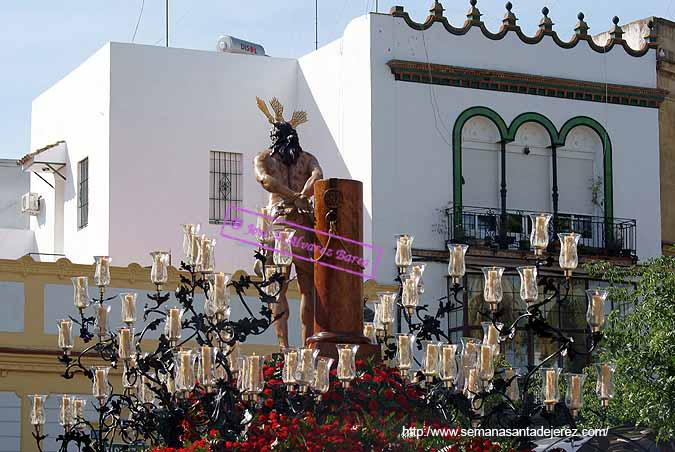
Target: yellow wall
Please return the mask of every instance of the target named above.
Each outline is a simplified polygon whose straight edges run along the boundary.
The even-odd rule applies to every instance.
[[[662,219],[662,232],[663,254],[675,255],[675,249],[672,245],[675,241],[675,209],[671,206],[675,205],[675,23],[658,17],[656,21],[656,30],[658,39],[659,53],[662,49],[665,55],[659,57],[657,69],[657,86],[668,91],[667,96],[660,106],[659,115],[660,143],[661,211]]]
[[[64,368],[57,360],[56,335],[44,333],[45,293],[45,284],[57,284],[71,286],[70,277],[93,274],[93,266],[73,264],[65,258],[55,262],[36,262],[28,256],[15,260],[0,260],[0,281],[18,282],[24,284],[24,323],[22,332],[0,332],[0,392],[14,392],[21,400],[21,451],[35,451],[31,425],[28,421],[30,405],[29,394],[70,393],[88,393],[90,381],[79,374],[71,380],[66,380],[60,376]],[[131,263],[128,267],[111,267],[111,287],[126,288],[141,290],[153,290],[155,286],[150,283],[150,270]],[[253,345],[243,344],[240,353],[269,354],[279,349],[273,345]],[[364,295],[371,299],[375,298],[375,293],[382,290],[392,290],[391,286],[381,286],[372,281],[364,283]],[[178,272],[171,267],[167,288],[173,290],[179,282]],[[295,282],[290,285],[288,294],[291,301],[300,298]],[[155,341],[149,340],[146,349],[153,349]],[[81,349],[82,345],[78,338],[75,349]],[[246,296],[257,296],[254,288]],[[64,312],[63,316],[74,315],[74,309],[70,312]],[[0,292],[0,302],[6,302]]]

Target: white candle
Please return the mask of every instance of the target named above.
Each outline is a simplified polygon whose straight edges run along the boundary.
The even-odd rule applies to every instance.
[[[488,344],[482,344],[480,351],[481,355],[480,360],[481,380],[488,380],[492,377],[493,371],[492,355],[493,351],[493,347]]]
[[[249,384],[248,386],[250,391],[255,392],[259,391],[260,381],[260,370],[261,356],[260,356],[254,354],[248,357],[249,365],[249,370],[248,374],[249,380]]]
[[[73,421],[72,417],[73,413],[72,403],[72,397],[67,395],[63,395],[61,400],[60,413],[60,420],[62,425],[67,426],[72,425]]]
[[[488,333],[486,339],[486,344],[491,346],[495,346],[498,345],[499,341],[499,332],[494,324],[490,324],[488,327]]]
[[[107,397],[108,390],[107,385],[107,372],[105,368],[99,368],[101,367],[95,369],[95,373],[94,396],[98,398],[103,398]]]
[[[351,366],[352,354],[352,350],[349,348],[343,348],[338,350],[338,359],[337,375],[338,379],[343,380],[350,380],[354,377]]]
[[[108,335],[108,329],[107,325],[108,321],[107,319],[109,307],[103,304],[99,303],[96,308],[97,316],[97,329],[98,335],[102,337]]]
[[[297,351],[293,349],[288,351],[285,358],[286,360],[284,364],[283,373],[283,379],[284,383],[295,383],[295,375],[294,375],[297,364],[298,359],[298,355]]]
[[[168,323],[169,321],[168,335],[170,340],[178,340],[181,335],[181,317],[179,308],[170,308],[169,312],[169,316]]]
[[[600,381],[600,399],[605,400],[609,399],[611,395],[610,392],[610,384],[612,376],[612,372],[611,367],[607,364],[602,364],[600,368],[600,376],[599,374]]]
[[[64,319],[59,321],[59,325],[58,331],[59,335],[58,339],[59,347],[64,350],[68,350],[73,347],[72,338],[72,321],[68,319]]]
[[[132,293],[126,293],[122,295],[122,321],[126,323],[134,323],[136,318],[136,294]]]
[[[131,337],[131,330],[128,328],[122,328],[119,330],[118,341],[118,354],[121,359],[129,359],[131,355],[132,340]]]
[[[605,320],[604,303],[604,297],[601,295],[593,295],[591,298],[590,316],[590,320],[589,322],[594,332],[599,331],[604,324]]]
[[[73,417],[77,420],[84,419],[84,411],[86,403],[86,399],[83,399],[77,398],[73,400]]]
[[[447,379],[450,378],[454,378],[456,372],[455,351],[455,347],[450,344],[447,344],[442,347],[441,352],[441,368],[443,376]]]
[[[401,369],[406,370],[410,368],[412,364],[411,351],[411,336],[410,335],[398,335],[398,353],[397,357],[398,361],[398,368]]]
[[[570,378],[570,389],[571,397],[570,404],[569,408],[573,410],[578,410],[581,406],[581,375],[572,375]]]
[[[202,373],[201,377],[203,381],[202,380],[202,384],[210,384],[213,378],[213,359],[211,347],[205,345],[201,347],[201,365]]]
[[[554,403],[558,401],[557,394],[556,396],[557,388],[557,371],[553,369],[549,369],[545,372],[546,378],[546,386],[545,403]]]
[[[180,353],[181,372],[181,376],[184,384],[187,389],[191,388],[193,383],[194,375],[194,371],[192,367],[191,355],[191,351],[184,351]]]
[[[425,364],[424,373],[427,375],[434,375],[438,372],[439,354],[439,345],[435,343],[426,343],[425,360]]]
[[[40,395],[33,395],[33,401],[31,419],[31,423],[35,425],[44,423],[44,397]]]

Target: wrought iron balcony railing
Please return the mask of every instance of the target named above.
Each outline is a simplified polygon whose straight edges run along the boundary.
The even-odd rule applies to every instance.
[[[507,210],[505,213],[498,209],[463,206],[459,208],[451,206],[446,209],[448,232],[448,242],[460,242],[475,246],[483,246],[496,249],[529,250],[531,225],[529,214],[538,212],[519,210]],[[603,217],[576,214],[558,213],[551,221],[550,226],[551,248],[557,241],[556,233],[565,232],[575,232],[581,234],[579,245],[579,253],[585,255],[615,256],[636,258],[636,220],[615,218],[607,219]]]

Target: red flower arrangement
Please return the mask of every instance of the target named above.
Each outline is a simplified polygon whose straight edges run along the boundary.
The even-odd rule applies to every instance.
[[[423,408],[423,398],[418,388],[404,385],[397,369],[374,366],[357,360],[358,377],[346,392],[341,388],[332,370],[331,388],[311,410],[298,415],[287,415],[287,391],[281,379],[282,361],[274,360],[267,363],[263,369],[266,385],[259,398],[255,411],[259,414],[251,421],[245,434],[236,440],[221,438],[218,431],[211,429],[206,437],[195,440],[191,432],[184,432],[185,447],[180,449],[154,449],[153,452],[213,452],[225,451],[246,452],[293,452],[297,451],[318,452],[363,452],[378,451],[399,452],[416,451],[459,452],[521,452],[484,438],[466,439],[446,436],[403,437],[403,428],[450,428],[455,426],[443,425]]]

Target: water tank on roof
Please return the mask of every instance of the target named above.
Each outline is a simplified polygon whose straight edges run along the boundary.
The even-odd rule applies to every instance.
[[[255,55],[265,56],[265,51],[262,45],[246,41],[227,35],[223,35],[219,37],[217,44],[217,51],[228,53]]]

